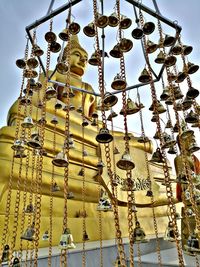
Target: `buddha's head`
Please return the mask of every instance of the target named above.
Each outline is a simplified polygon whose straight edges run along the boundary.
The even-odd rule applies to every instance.
[[[71,46],[70,63],[70,70],[71,72],[80,76],[81,76],[84,74],[87,64],[88,58],[88,54],[85,50],[79,43],[78,36],[76,35],[72,35],[71,38]],[[66,52],[67,46],[64,51],[64,55],[65,55],[67,51]]]

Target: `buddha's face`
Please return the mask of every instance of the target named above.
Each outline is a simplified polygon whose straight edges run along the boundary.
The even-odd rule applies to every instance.
[[[78,75],[82,76],[84,73],[87,65],[88,57],[87,53],[77,48],[73,49],[72,49],[71,53],[70,64],[70,68],[71,72],[72,72]]]

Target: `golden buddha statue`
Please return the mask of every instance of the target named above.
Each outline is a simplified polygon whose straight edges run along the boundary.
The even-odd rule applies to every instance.
[[[68,200],[68,225],[74,238],[74,242],[82,242],[82,219],[76,216],[77,212],[82,211],[83,207],[83,200],[82,189],[83,183],[82,178],[79,174],[82,164],[82,146],[84,141],[84,148],[88,153],[84,158],[85,184],[85,210],[87,214],[85,218],[87,230],[91,241],[95,240],[99,240],[99,234],[96,226],[98,225],[98,214],[97,207],[99,200],[99,182],[110,198],[112,197],[109,177],[107,171],[107,167],[104,167],[100,176],[97,166],[99,162],[99,157],[102,156],[102,161],[106,163],[106,157],[104,151],[104,146],[100,146],[96,140],[97,128],[89,124],[84,130],[84,140],[82,134],[82,115],[75,110],[70,112],[70,132],[73,136],[74,148],[69,150],[69,192],[71,195]],[[13,214],[16,199],[19,191],[22,194],[26,193],[26,199],[30,199],[30,196],[36,194],[36,189],[31,175],[33,167],[36,173],[37,166],[34,163],[32,151],[28,146],[29,156],[29,163],[27,167],[26,159],[14,159],[14,168],[11,168],[13,160],[13,152],[12,147],[16,137],[15,136],[17,120],[24,121],[23,107],[18,113],[18,108],[19,100],[17,100],[9,110],[8,119],[8,125],[0,129],[0,166],[1,170],[0,187],[0,225],[4,225],[4,218],[6,207],[10,175],[12,176],[12,184],[11,188],[13,201],[10,205],[10,219],[8,227],[8,232],[12,232],[12,224],[15,219]],[[65,111],[62,109],[57,109],[55,115],[55,104],[59,103],[63,108],[65,104],[65,100],[62,95],[63,87],[59,85],[57,98],[50,99],[46,103],[46,118],[44,142],[43,148],[46,152],[43,157],[42,181],[41,196],[42,194],[41,207],[40,247],[48,246],[42,239],[43,234],[49,229],[50,213],[50,204],[52,173],[52,159],[62,150],[65,138]],[[93,93],[93,88],[89,84],[82,81],[82,77],[85,72],[88,56],[87,52],[82,48],[76,36],[72,36],[71,45],[70,70],[70,85]],[[60,190],[54,190],[53,195],[53,239],[52,244],[57,246],[62,232],[64,197],[63,199],[63,168],[54,166],[53,179],[52,185],[55,183]],[[157,217],[158,229],[159,233],[164,233],[167,222],[167,207],[162,207],[168,203],[164,189],[160,190],[160,186],[153,180],[153,177],[163,177],[162,164],[149,163],[152,180],[152,189],[155,200],[155,213]],[[150,158],[152,151],[152,144],[150,141],[145,144],[139,143],[137,137],[131,136],[130,145],[130,153],[135,165],[133,172],[133,177],[141,180],[147,178],[147,174],[145,156],[146,152]],[[146,190],[135,191],[136,205],[139,209],[137,214],[145,230],[146,234],[154,234],[153,220],[145,219],[152,217],[151,203],[150,199],[146,194]],[[74,97],[70,99],[76,110],[83,105],[84,115],[90,120],[92,112],[95,110],[96,101],[94,95],[83,93],[74,89]],[[127,193],[121,190],[118,184],[118,196],[117,203],[119,206],[119,219],[121,222],[122,237],[128,236],[127,221]],[[115,238],[115,231],[112,212],[102,212],[103,234],[102,239],[110,239]],[[44,85],[40,92],[40,96],[34,92],[32,99],[31,116],[35,124],[40,118],[39,97],[42,99],[46,89]],[[124,153],[124,136],[122,132],[113,132],[114,140],[120,153]],[[56,82],[66,84],[66,77],[56,71],[50,79]],[[23,200],[19,204],[18,218],[19,226],[24,211]],[[116,174],[121,180],[125,177],[125,173],[122,169],[117,169]],[[18,230],[16,238],[16,248],[19,244],[20,236],[20,230]],[[57,119],[56,130],[52,123],[52,117],[56,115]],[[121,157],[121,154],[115,154],[115,159],[116,163]],[[40,82],[44,82],[44,76],[41,75]],[[55,148],[54,150],[52,140],[55,140]],[[28,226],[26,219],[24,229]],[[24,192],[24,185],[26,185],[26,192]],[[114,157],[111,152],[111,159]],[[19,180],[19,171],[20,173],[20,183]],[[49,71],[49,75],[53,72]]]

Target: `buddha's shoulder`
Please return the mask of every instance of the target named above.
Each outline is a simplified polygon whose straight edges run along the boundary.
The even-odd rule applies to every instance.
[[[86,82],[82,82],[84,83],[85,90],[89,91],[90,92],[94,92],[94,90],[92,86],[90,86],[92,85]]]

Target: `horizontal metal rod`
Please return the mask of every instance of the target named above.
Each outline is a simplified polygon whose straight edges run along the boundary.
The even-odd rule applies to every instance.
[[[68,3],[56,9],[49,14],[43,17],[26,27],[29,31],[36,27],[45,22],[51,18],[55,16],[69,8],[69,7],[74,5],[78,3],[83,0],[71,0],[70,3]]]
[[[144,5],[138,1],[132,0],[124,0],[135,6],[139,8],[149,14],[155,17],[156,18],[157,18],[166,24],[174,28],[179,32],[182,30],[181,26],[180,26],[176,23],[172,21],[171,21],[160,14],[159,14],[153,10]]]

